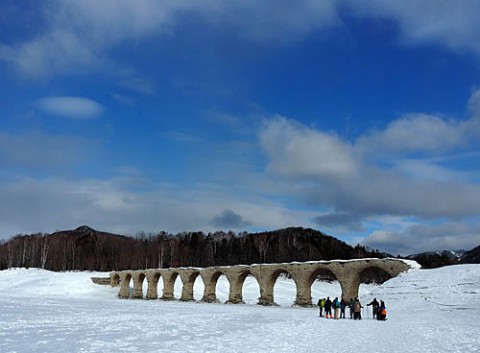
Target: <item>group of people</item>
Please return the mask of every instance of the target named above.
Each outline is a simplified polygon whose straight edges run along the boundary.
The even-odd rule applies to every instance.
[[[358,320],[362,320],[362,310],[363,306],[358,298],[352,299],[351,297],[349,301],[345,301],[343,297],[340,301],[337,296],[332,300],[328,297],[319,299],[318,304],[320,312],[318,316],[323,317],[324,313],[326,318],[334,319],[345,318],[345,311],[348,306],[349,309],[350,319]],[[379,320],[386,320],[386,309],[384,301],[380,301],[380,304],[375,298],[366,306],[372,306],[373,318]],[[333,317],[332,314],[332,309],[333,311]]]

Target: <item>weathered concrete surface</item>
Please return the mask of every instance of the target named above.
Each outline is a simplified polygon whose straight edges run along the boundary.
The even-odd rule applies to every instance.
[[[163,279],[163,292],[160,299],[165,300],[174,300],[174,283],[179,276],[183,286],[180,301],[193,301],[193,286],[198,275],[202,278],[204,285],[203,302],[217,302],[216,285],[219,277],[224,274],[229,281],[230,287],[228,303],[238,304],[243,302],[242,290],[244,281],[249,274],[257,280],[260,290],[259,305],[274,305],[274,286],[279,274],[288,273],[294,281],[297,289],[295,305],[312,306],[311,286],[320,274],[327,273],[338,280],[342,289],[342,296],[346,299],[357,297],[362,274],[365,271],[374,269],[386,274],[390,277],[394,277],[410,268],[404,261],[396,259],[360,259],[351,260],[323,261],[300,263],[224,266],[204,268],[176,268],[113,272],[110,276],[110,285],[115,286],[120,285],[119,298],[146,299],[158,299],[157,287],[159,281]],[[142,286],[145,279],[148,284],[147,293],[143,293]],[[133,291],[129,289],[131,280],[133,284]]]
[[[92,282],[99,285],[111,285],[111,278],[109,277],[91,277]]]

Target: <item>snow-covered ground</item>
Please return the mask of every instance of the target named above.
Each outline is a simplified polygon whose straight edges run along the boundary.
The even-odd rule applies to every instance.
[[[385,323],[370,319],[371,311],[363,310],[363,321],[345,320],[327,320],[319,317],[317,308],[290,308],[295,296],[295,287],[291,281],[280,277],[275,287],[275,298],[280,307],[265,307],[254,305],[259,295],[258,284],[248,277],[244,287],[245,305],[234,305],[117,299],[118,288],[95,285],[90,281],[90,276],[105,276],[109,274],[79,272],[57,273],[34,269],[19,269],[0,271],[0,353],[59,352],[297,352],[462,352],[480,352],[480,265],[463,265],[431,270],[412,270],[379,286],[361,286],[360,298],[364,304],[375,297],[386,301],[389,319]],[[315,303],[321,295],[335,297],[341,293],[338,283],[320,283],[313,284],[312,293]],[[218,299],[226,300],[229,284],[222,275],[217,286]],[[200,280],[195,285],[195,297],[200,298],[203,287]],[[179,298],[181,288],[177,284],[175,294]]]

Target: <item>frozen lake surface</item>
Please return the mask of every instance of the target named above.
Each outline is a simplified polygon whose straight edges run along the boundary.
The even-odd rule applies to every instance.
[[[235,305],[117,299],[118,289],[93,284],[89,277],[109,275],[104,273],[75,272],[57,273],[35,269],[16,269],[0,271],[0,353],[57,352],[311,352],[480,352],[480,265],[461,265],[432,270],[412,270],[379,286],[361,285],[360,298],[364,305],[375,297],[386,301],[389,319],[385,323],[370,319],[371,311],[363,310],[363,321],[345,320],[327,320],[319,317],[317,308],[299,308],[290,306],[295,296],[295,288],[292,281],[280,277],[275,287],[275,298],[280,307],[265,307],[254,305],[259,295],[258,286],[253,279],[248,279],[244,286],[245,305]],[[322,296],[337,296],[341,293],[338,283],[316,282],[311,290],[315,302]],[[218,299],[227,300],[228,283],[222,275],[217,286]],[[203,287],[200,280],[195,285],[195,297],[200,298]],[[179,298],[180,286],[177,282],[175,293]]]

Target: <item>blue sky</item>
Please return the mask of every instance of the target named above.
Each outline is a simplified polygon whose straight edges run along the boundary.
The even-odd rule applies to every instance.
[[[480,40],[480,4],[476,1],[312,1],[151,1],[145,0],[23,1],[5,0],[0,3],[0,237],[7,238],[18,233],[49,232],[87,224],[97,229],[134,235],[138,232],[213,230],[255,231],[300,226],[322,230],[352,244],[358,243],[400,254],[441,249],[469,249],[480,244]]]

